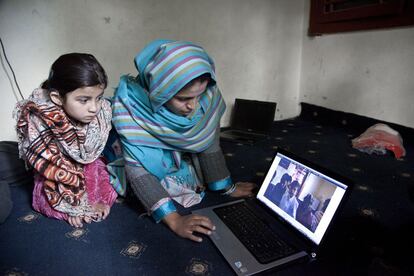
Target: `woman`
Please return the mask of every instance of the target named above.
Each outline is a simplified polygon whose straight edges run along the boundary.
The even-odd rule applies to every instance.
[[[201,238],[193,235],[193,231],[209,235],[215,227],[207,217],[196,215],[181,216],[173,205],[173,200],[186,208],[200,202],[204,194],[204,182],[212,191],[220,191],[224,194],[234,196],[249,196],[254,187],[253,183],[232,183],[219,143],[219,121],[225,109],[225,105],[217,85],[213,61],[201,47],[189,42],[161,40],[156,40],[144,48],[135,58],[135,63],[139,73],[137,77],[122,76],[114,97],[113,110],[113,124],[120,137],[125,165],[125,176],[119,169],[122,164],[119,160],[112,163],[111,169],[121,180],[126,177],[136,195],[156,221],[163,221],[179,236],[201,242]],[[125,192],[125,187],[115,180],[114,185],[121,194]]]

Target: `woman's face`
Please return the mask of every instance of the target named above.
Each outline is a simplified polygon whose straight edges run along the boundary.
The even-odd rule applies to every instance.
[[[185,86],[172,98],[165,104],[168,109],[172,112],[178,115],[184,116],[188,116],[194,111],[197,106],[199,98],[206,90],[209,80],[208,78],[197,78],[189,83]]]
[[[62,107],[68,116],[77,121],[86,124],[90,123],[96,116],[99,112],[101,108],[102,101],[104,90],[102,85],[96,85],[98,86],[82,87],[70,92],[65,95],[63,99],[58,95],[56,96],[55,92],[51,92],[51,97],[54,102]]]

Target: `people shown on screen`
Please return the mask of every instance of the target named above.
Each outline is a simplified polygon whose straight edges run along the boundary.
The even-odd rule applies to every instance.
[[[288,190],[287,190],[282,197],[280,202],[279,207],[291,216],[296,219],[296,217],[297,209],[299,205],[296,195],[300,185],[296,180],[290,183]]]
[[[321,209],[317,211],[313,210],[312,208],[312,204],[314,200],[311,194],[307,194],[304,198],[302,202],[300,203],[298,208],[296,217],[297,221],[313,232],[315,231],[330,201],[330,199],[325,200],[323,205]]]
[[[299,205],[296,218],[298,222],[299,222],[307,228],[313,232],[316,228],[319,222],[319,220],[316,216],[313,209],[312,208],[312,204],[314,200],[311,194],[309,194],[305,196],[303,200]]]
[[[279,205],[282,197],[287,190],[292,180],[292,177],[287,173],[286,173],[282,175],[280,182],[275,185],[270,185],[265,194],[266,197],[277,205]]]
[[[326,210],[326,209],[328,206],[330,202],[330,198],[329,198],[325,200],[321,209],[315,212],[314,214],[316,222],[316,223],[315,230],[316,228],[316,227],[319,223]]]

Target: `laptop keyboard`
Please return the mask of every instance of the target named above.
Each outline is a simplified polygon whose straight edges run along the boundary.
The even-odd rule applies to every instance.
[[[286,256],[295,252],[295,250],[285,242],[266,224],[254,214],[244,202],[241,202],[213,209],[214,211],[220,218],[231,230],[241,242],[253,255],[259,263],[266,264]]]

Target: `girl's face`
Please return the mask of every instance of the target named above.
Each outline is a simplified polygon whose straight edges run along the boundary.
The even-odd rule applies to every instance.
[[[174,113],[178,115],[187,116],[193,112],[197,106],[199,98],[206,90],[209,80],[208,78],[202,78],[200,79],[196,79],[191,82],[185,86],[172,98],[165,104],[168,109]]]
[[[90,123],[96,116],[100,110],[103,97],[104,90],[102,85],[98,85],[96,86],[92,86],[79,88],[73,91],[66,94],[63,99],[56,91],[51,92],[51,98],[54,103],[61,106],[69,117],[79,122],[86,124]]]

